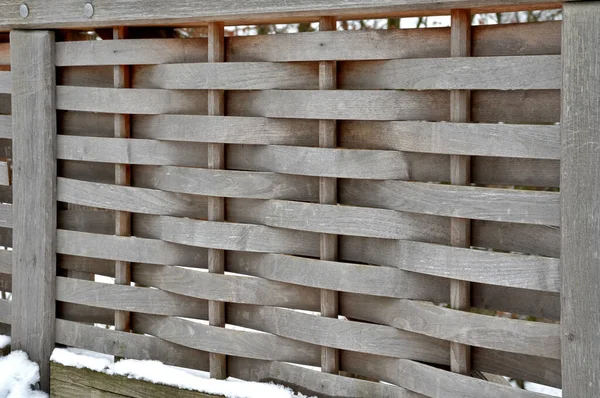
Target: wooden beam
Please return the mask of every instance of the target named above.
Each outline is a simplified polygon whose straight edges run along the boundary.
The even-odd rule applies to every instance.
[[[12,122],[13,130],[14,175],[13,188],[14,212],[13,239],[14,246],[13,267],[13,290],[12,349],[26,351],[31,359],[40,365],[42,390],[49,391],[49,358],[54,347],[55,333],[56,226],[57,220],[56,181],[57,166],[56,155],[56,129],[54,46],[54,33],[46,31],[27,32],[23,31],[11,31],[11,60],[13,68]]]
[[[451,56],[456,57],[468,57],[471,53],[471,11],[460,9],[451,11]],[[471,106],[470,91],[466,90],[451,90],[450,103],[450,121],[465,123],[470,121]],[[450,362],[452,371],[466,375],[471,375],[471,353],[470,346],[451,342]],[[451,183],[458,185],[469,185],[471,181],[471,156],[451,155],[450,159],[451,175]],[[462,280],[452,280],[450,287],[450,304],[453,309],[467,312],[470,308],[470,282]],[[462,218],[451,218],[450,223],[451,232],[450,236],[451,246],[464,247],[470,247],[471,241],[471,224],[470,219]]]
[[[208,63],[225,62],[224,26],[222,22],[209,23],[208,32]],[[225,169],[225,145],[221,143],[209,143],[208,148],[208,169]],[[225,102],[224,90],[208,90],[208,116],[224,116]],[[209,356],[210,366],[210,374],[211,378],[223,379],[227,378],[226,365],[226,355],[211,352]],[[223,222],[225,218],[225,202],[223,197],[208,196],[208,220]],[[208,269],[210,273],[224,274],[225,269],[225,251],[217,249],[208,249]],[[225,327],[225,303],[221,301],[209,301],[209,324],[212,326]]]
[[[561,253],[562,288],[561,306],[563,395],[569,397],[581,397],[596,396],[600,390],[600,341],[598,334],[600,323],[600,261],[598,245],[600,234],[600,159],[598,152],[600,141],[600,50],[600,1],[568,4],[564,8],[563,43],[563,67],[561,185],[562,248]]]
[[[290,2],[282,2],[278,0],[250,1],[224,0],[216,2],[209,0],[176,0],[166,3],[161,0],[118,0],[97,2],[93,3],[93,15],[89,17],[84,14],[84,3],[80,0],[28,0],[27,4],[29,12],[25,19],[18,13],[23,0],[0,0],[0,29],[33,28],[61,28],[108,27],[126,25],[175,25],[196,24],[200,22],[223,21],[229,24],[272,23],[276,21],[280,23],[306,21],[315,21],[321,16],[333,15],[341,19],[411,16],[434,15],[447,15],[451,9],[470,7],[474,13],[531,10],[554,8],[560,8],[562,1],[540,0],[391,0],[383,2],[376,0],[333,0],[325,2],[318,0],[305,0]]]

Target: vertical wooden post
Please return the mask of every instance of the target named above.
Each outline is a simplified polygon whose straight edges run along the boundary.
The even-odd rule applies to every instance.
[[[561,298],[562,356],[562,388],[565,397],[596,397],[600,391],[600,79],[600,2],[565,3],[564,7],[562,44],[563,80],[562,92],[561,155],[561,264],[562,286]]]
[[[224,36],[224,24],[220,22],[213,22],[208,24],[208,62],[225,62]],[[225,165],[225,151],[224,144],[208,144],[208,169],[223,169]],[[224,115],[224,90],[208,90],[208,115],[216,116]],[[224,197],[208,197],[208,221],[225,221],[225,208]],[[208,249],[208,272],[224,274],[225,269],[225,254],[224,250]],[[210,365],[210,374],[212,378],[226,379],[226,356],[221,354],[210,353],[209,357]],[[225,303],[217,301],[209,301],[209,325],[225,327]]]
[[[466,57],[471,55],[471,15],[469,10],[460,9],[451,11],[451,57]],[[452,122],[470,122],[470,90],[451,90],[450,97],[451,108],[450,117]],[[451,184],[460,185],[468,185],[471,181],[470,156],[451,155]],[[463,344],[451,343],[451,371],[463,374],[470,374],[471,362],[470,347]],[[459,310],[470,310],[470,286],[469,282],[452,279],[450,303],[452,308]],[[470,219],[451,218],[451,245],[459,247],[470,247]]]
[[[337,85],[337,66],[335,61],[320,61],[319,66],[319,90],[335,90]],[[337,125],[336,120],[319,120],[319,147],[335,148],[337,144]],[[321,204],[337,204],[337,178],[319,177],[319,198]],[[338,235],[326,234],[320,234],[320,259],[334,261],[338,260]],[[337,318],[339,313],[338,292],[329,290],[321,290],[321,315],[327,317]],[[337,349],[322,346],[321,359],[322,372],[339,373],[339,353]],[[321,17],[319,21],[319,31],[336,31],[336,19],[332,17]]]
[[[49,392],[49,358],[55,345],[55,320],[56,234],[57,212],[56,189],[57,165],[56,154],[55,63],[55,41],[53,31],[14,31],[10,35],[13,92],[12,97],[13,161],[13,256],[12,349],[26,351],[31,359],[40,365],[41,388]]]
[[[131,236],[131,214],[128,212],[117,211],[115,217],[115,234],[118,236]],[[114,135],[118,138],[130,138],[130,115],[116,114],[114,117]],[[126,285],[131,285],[131,268],[129,262],[119,261],[115,261],[115,284]],[[125,88],[130,86],[130,68],[126,65],[117,65],[113,67],[114,85],[115,88]],[[126,164],[117,164],[115,167],[115,185],[131,185],[131,176],[130,165]],[[115,330],[129,332],[131,329],[131,319],[130,312],[117,310],[115,313]],[[126,35],[126,27],[115,27],[113,30],[113,40],[125,39]]]

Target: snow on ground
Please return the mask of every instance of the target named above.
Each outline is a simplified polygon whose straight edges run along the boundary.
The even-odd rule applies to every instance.
[[[83,350],[65,349],[55,348],[50,360],[68,367],[86,368],[108,374],[126,376],[130,378],[202,392],[214,394],[220,394],[230,398],[245,398],[266,397],[281,398],[302,397],[302,395],[295,395],[291,389],[282,386],[269,383],[246,382],[231,378],[224,380],[209,379],[209,373],[197,371],[191,372],[171,366],[166,365],[158,361],[125,359],[114,363],[112,357],[100,354],[93,354]]]
[[[13,351],[8,356],[0,357],[0,398],[44,398],[49,397],[44,392],[31,390],[39,381],[39,367],[36,363],[29,361],[27,354],[22,351]]]
[[[0,335],[0,349],[2,349],[10,345],[11,340],[9,336],[4,335]]]

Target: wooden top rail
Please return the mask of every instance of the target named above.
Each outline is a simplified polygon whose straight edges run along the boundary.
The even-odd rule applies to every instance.
[[[438,15],[449,14],[450,9],[469,8],[475,13],[560,8],[562,1],[535,0],[391,0],[384,2],[377,0],[333,0],[325,2],[318,0],[305,0],[293,2],[282,2],[278,0],[259,0],[241,2],[234,0],[225,0],[217,2],[210,0],[176,0],[167,3],[161,0],[123,0],[84,2],[80,0],[31,0],[26,2],[26,8],[21,7],[24,3],[20,0],[0,0],[0,30],[24,28],[28,29],[37,28],[111,27],[118,25],[174,25],[197,24],[202,22],[223,21],[229,24],[263,23],[268,21],[293,22],[317,20],[318,16],[333,16],[343,19],[347,19],[421,15],[425,12],[430,15]]]

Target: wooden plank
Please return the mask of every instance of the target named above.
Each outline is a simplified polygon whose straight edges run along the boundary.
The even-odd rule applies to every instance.
[[[51,366],[51,395],[60,398],[67,398],[75,396],[84,396],[98,398],[124,397],[145,398],[158,398],[166,396],[180,398],[201,398],[222,397],[222,395],[210,394],[166,385],[158,384],[119,375],[110,375],[105,373],[93,371],[86,368],[66,367],[52,361]]]
[[[8,162],[0,161],[0,185],[10,186],[10,177],[11,171]]]
[[[139,138],[193,142],[206,142],[230,144],[281,145],[316,146],[318,142],[318,122],[312,120],[290,119],[279,119],[255,117],[214,116],[179,115],[137,115],[132,118],[134,137]]]
[[[75,209],[60,210],[58,216],[58,228],[86,232],[113,235],[114,233],[115,216],[114,212],[96,209],[74,208]],[[114,268],[112,272],[114,275]]]
[[[115,164],[83,161],[59,160],[59,166],[58,175],[65,178],[77,180],[94,182],[108,184],[114,184],[114,165]]]
[[[66,86],[95,87],[100,87],[109,88],[114,86],[113,70],[114,66],[78,66],[74,67],[57,67],[57,85]]]
[[[155,167],[151,166],[135,166],[133,170],[136,186],[166,191],[199,195],[245,198],[268,199],[284,199],[313,202],[318,200],[318,182],[316,178],[302,176],[286,175],[268,172],[254,172],[227,170],[220,170],[216,171],[208,169],[164,166]]]
[[[0,273],[0,292],[7,293],[11,293],[12,291],[12,279],[10,274]]]
[[[398,59],[383,61],[353,61],[340,63],[340,89],[395,89],[418,90],[472,90],[561,89],[561,70],[560,55],[540,55],[535,56],[486,57],[474,58]]]
[[[532,55],[561,55],[561,21],[545,21],[543,22],[521,23],[475,26],[472,27],[472,56],[478,57],[501,56]]]
[[[545,257],[477,250],[404,240],[371,239],[351,237],[345,237],[343,243],[342,258],[351,261],[393,267],[410,271],[449,278],[496,285],[553,292],[560,292],[560,272],[558,259]]]
[[[12,272],[12,251],[6,250],[0,250],[0,273],[9,274],[13,273]]]
[[[101,325],[113,326],[114,322],[114,311],[103,308],[63,302],[57,302],[57,319],[90,324],[95,324],[97,323]],[[114,267],[114,263],[112,263],[113,269]]]
[[[340,293],[340,313],[348,318],[392,326],[405,330],[457,343],[515,353],[524,354],[556,359],[560,358],[560,325],[511,319],[466,312],[439,306],[435,304],[417,301],[360,295],[349,293]]]
[[[89,136],[108,137],[114,137],[114,115],[110,114],[68,111],[58,111],[59,133],[65,135]]]
[[[225,58],[224,24],[220,22],[211,22],[208,26],[208,63],[224,64]],[[226,156],[225,145],[220,143],[210,143],[208,147],[208,169],[224,169]],[[208,93],[208,116],[223,116],[225,112],[225,91],[210,89]],[[212,300],[208,302],[209,324],[216,327],[225,327],[226,320],[225,303],[221,301]],[[210,378],[227,379],[226,357],[218,352],[209,352]],[[208,253],[208,272],[216,274],[225,274],[225,251],[217,249],[209,248]],[[225,222],[225,203],[223,197],[208,197],[208,221]],[[218,79],[217,75],[204,78],[212,81]],[[222,65],[212,65],[213,70]]]
[[[15,223],[14,227],[13,286],[13,313],[12,328],[12,348],[26,350],[30,359],[40,365],[40,382],[43,391],[49,391],[49,358],[54,346],[55,303],[52,299],[55,295],[54,281],[56,273],[56,241],[55,237],[57,204],[56,197],[56,127],[54,51],[54,33],[46,31],[27,32],[21,31],[11,31],[11,59],[13,70],[12,116],[14,137],[14,179],[13,183]]]
[[[289,339],[269,334],[234,330],[197,323],[178,318],[141,314],[134,314],[134,320],[135,328],[138,332],[152,334],[159,338],[179,345],[210,352],[229,355],[268,360],[276,360],[314,366],[319,362],[320,351],[318,346]]]
[[[340,201],[347,205],[365,206],[444,216],[496,221],[556,226],[560,226],[560,193],[537,191],[474,187],[387,180],[386,181],[349,180],[340,184]]]
[[[13,213],[17,209],[13,209],[13,205],[11,204],[2,203],[1,205],[0,203],[0,227],[3,228],[9,228],[13,227],[13,217],[14,217]]]
[[[10,94],[12,91],[12,77],[11,72],[4,71],[0,71],[0,93],[3,94]]]
[[[190,195],[167,192],[159,190],[81,181],[59,177],[57,184],[57,201],[112,210],[140,213],[166,215],[174,215],[197,218],[206,216],[206,210],[200,207],[206,205],[206,198]]]
[[[12,301],[4,299],[0,299],[0,323],[9,324],[10,326],[12,319],[12,315],[11,317],[12,309]]]
[[[559,187],[560,173],[560,162],[553,160],[523,159],[515,158],[504,158],[482,157],[477,156],[472,159],[472,182],[481,185],[497,185],[543,187]]]
[[[189,39],[129,39],[118,41],[103,40],[99,41],[77,41],[56,43],[56,66],[65,66],[130,65],[207,62],[207,40],[203,38],[191,38]]]
[[[97,137],[84,137],[60,135],[57,142],[58,150],[57,155],[59,159],[127,164],[146,164],[192,166],[207,167],[207,150],[205,144],[162,141],[142,139],[111,138]]]
[[[442,13],[454,8],[470,7],[475,8],[477,12],[484,12],[529,9],[560,8],[560,2],[543,0],[513,0],[507,3],[499,0],[426,0],[416,2],[415,0],[395,0],[382,3],[375,0],[354,0],[350,1],[335,0],[325,3],[315,0],[307,0],[299,3],[283,4],[275,0],[262,1],[258,3],[253,2],[241,4],[233,0],[225,0],[218,4],[205,0],[191,4],[185,1],[175,1],[167,7],[159,0],[140,0],[130,1],[120,0],[95,8],[93,18],[89,18],[82,12],[81,3],[76,0],[66,0],[59,10],[42,0],[33,0],[29,2],[29,10],[37,10],[24,19],[19,14],[19,2],[15,0],[3,0],[0,29],[24,27],[31,28],[49,27],[53,28],[82,27],[109,27],[123,25],[160,25],[177,26],[185,24],[219,20],[234,24],[249,24],[261,21],[285,18],[294,21],[300,18],[309,16],[336,15],[343,18],[356,19],[360,14],[364,18],[382,17],[391,14],[401,16],[415,16],[415,11],[427,11],[428,15]]]
[[[0,65],[10,65],[10,44],[8,43],[1,43],[0,46]]]
[[[57,259],[57,264],[59,269],[70,270],[84,272],[111,277],[114,277],[114,262],[106,260],[83,257],[64,255],[59,255]]]
[[[473,307],[522,315],[531,316],[544,319],[556,321],[560,321],[560,294],[555,292],[547,292],[526,289],[476,283],[472,283],[471,302]]]
[[[216,300],[244,304],[282,306],[306,310],[317,310],[319,306],[318,291],[313,288],[266,280],[244,276],[227,274],[223,275],[197,271],[184,268],[144,264],[132,266],[135,280],[144,285],[156,287],[165,291],[205,300]]]
[[[113,113],[134,114],[206,114],[207,106],[202,92],[152,89],[126,89],[68,86],[57,86],[56,91],[56,108],[60,110]]]
[[[0,138],[3,139],[12,139],[12,123],[11,116],[9,115],[0,115]]]
[[[340,144],[346,148],[376,149],[448,154],[540,159],[560,159],[560,127],[553,125],[522,125],[474,123],[436,123],[399,121],[385,122],[361,121],[342,121],[340,125]]]
[[[167,342],[151,336],[133,333],[122,332],[65,320],[57,319],[56,324],[56,339],[57,343],[115,356],[141,360],[159,360],[166,364],[204,370],[208,370],[208,355],[203,352]],[[133,327],[135,328],[135,321]]]
[[[600,139],[600,76],[598,72],[600,65],[600,53],[588,49],[600,47],[600,39],[597,34],[600,27],[600,1],[568,4],[564,6],[563,52],[563,84],[561,137],[562,141],[561,184],[561,216],[562,222],[561,257],[562,289],[561,306],[563,391],[566,396],[587,396],[596,394],[600,389],[600,363],[596,360],[600,354],[600,341],[596,332],[600,327],[598,307],[600,292],[597,287],[600,282],[600,263],[598,257],[597,241],[600,236],[600,226],[596,220],[600,212],[598,198],[600,191],[598,180],[600,169],[596,148]]]
[[[449,294],[449,284],[446,279],[434,277],[383,266],[371,266],[353,263],[320,260],[279,254],[264,254],[241,252],[230,252],[227,263],[227,269],[232,272],[308,287],[382,296],[439,302],[446,300]]]
[[[283,89],[318,89],[318,67],[313,63],[281,63],[261,62],[227,63],[195,63],[156,65],[140,67],[136,68],[133,83],[135,88],[174,89],[198,89],[205,90],[209,89],[232,90]]]
[[[549,123],[556,123],[560,122],[560,90],[513,90],[509,91],[487,90],[477,90],[472,93],[472,98],[471,107],[472,111],[471,120],[478,123],[515,123],[526,124]]]
[[[449,98],[447,93],[442,91],[422,91],[346,90],[260,90],[258,91],[235,91],[228,97],[227,114],[239,116],[257,116],[281,118],[336,119],[369,120],[426,120],[433,121],[448,120]]]

